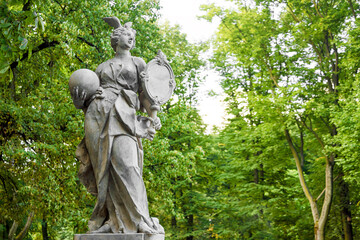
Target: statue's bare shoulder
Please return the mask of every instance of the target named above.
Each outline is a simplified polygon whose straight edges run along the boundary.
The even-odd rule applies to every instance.
[[[142,58],[138,57],[133,57],[133,59],[138,68],[140,73],[145,70],[146,64],[146,63]]]
[[[100,77],[101,72],[105,69],[105,67],[109,64],[110,60],[108,60],[104,62],[99,65],[96,70],[95,73]]]

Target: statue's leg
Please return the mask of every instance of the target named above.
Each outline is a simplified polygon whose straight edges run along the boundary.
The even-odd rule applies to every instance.
[[[99,189],[99,179],[104,173],[100,171],[102,169],[101,165],[106,162],[106,158],[101,157],[101,150],[107,151],[108,147],[108,143],[103,146],[102,147],[101,142],[100,135],[105,124],[105,120],[99,123],[97,119],[98,112],[97,111],[97,102],[93,102],[89,107],[87,112],[85,116],[85,143],[89,156],[96,181],[97,193],[97,201],[95,206],[91,217],[89,221],[89,228],[91,232],[96,232],[101,228],[108,217],[108,212],[105,205],[106,199],[106,192],[107,184],[103,184],[105,189]],[[106,179],[102,182],[108,181]],[[101,229],[100,232],[104,232]]]
[[[124,226],[124,232],[133,232],[136,226],[136,231],[154,233],[153,223],[149,215],[147,196],[145,186],[142,177],[141,170],[139,166],[139,151],[137,141],[130,137],[125,135],[114,137],[112,148],[110,170],[109,192],[118,215]]]

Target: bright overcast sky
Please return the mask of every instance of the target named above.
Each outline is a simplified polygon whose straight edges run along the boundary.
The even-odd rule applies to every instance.
[[[186,34],[189,41],[193,43],[209,40],[216,30],[219,23],[219,21],[217,21],[210,23],[202,19],[197,18],[205,13],[199,10],[201,4],[208,4],[215,1],[205,0],[160,0],[162,19],[162,21],[168,20],[173,25],[177,24],[181,26],[182,32]],[[205,123],[209,125],[208,131],[215,125],[220,126],[224,124],[225,106],[221,100],[223,96],[212,97],[208,96],[208,92],[212,91],[218,94],[222,93],[221,87],[219,85],[219,76],[211,70],[208,70],[203,73],[207,75],[205,81],[202,85],[198,94],[199,102],[198,108]],[[217,4],[225,5],[226,1],[217,1]]]
[[[215,31],[218,23],[210,23],[205,20],[196,18],[204,14],[205,13],[199,10],[201,4],[208,4],[212,2],[208,0],[160,0],[160,4],[162,7],[161,11],[163,18],[169,20],[173,24],[179,24],[184,32],[188,35],[188,40],[191,42],[196,42],[206,40],[208,40]]]

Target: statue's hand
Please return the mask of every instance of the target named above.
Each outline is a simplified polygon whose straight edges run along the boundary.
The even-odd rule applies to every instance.
[[[73,102],[76,108],[80,109],[84,108],[84,104],[87,96],[87,92],[84,90],[81,91],[78,86],[76,87],[74,87],[74,88],[71,95],[72,95]]]
[[[136,128],[136,137],[142,138],[146,138],[152,141],[156,132],[153,126],[153,119],[151,118],[140,116],[138,116],[138,120],[137,122],[138,124]]]
[[[147,138],[152,141],[156,132],[154,129],[154,128],[151,127],[147,129],[147,134],[146,138]]]
[[[162,126],[161,122],[159,117],[156,117],[153,122],[153,123],[155,130],[160,130]]]
[[[144,71],[143,70],[140,74],[140,77],[141,81],[145,81],[148,77],[147,73]]]
[[[103,93],[103,89],[104,88],[100,87],[96,90],[95,97],[95,98],[102,99],[104,98]]]

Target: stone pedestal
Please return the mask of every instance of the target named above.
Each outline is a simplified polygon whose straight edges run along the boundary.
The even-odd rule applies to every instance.
[[[136,233],[132,234],[75,234],[74,236],[74,240],[165,240],[165,235],[161,234],[151,234]]]

